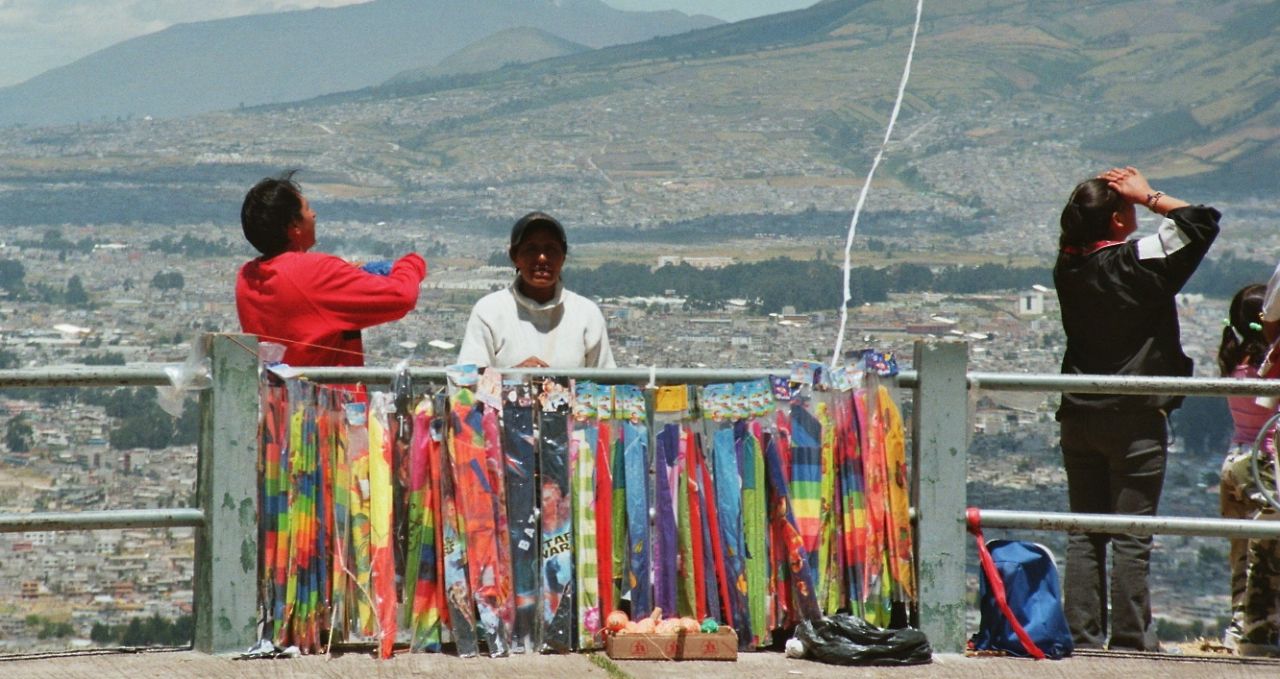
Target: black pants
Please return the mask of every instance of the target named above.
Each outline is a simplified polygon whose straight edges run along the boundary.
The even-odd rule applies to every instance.
[[[1061,442],[1067,479],[1070,511],[1076,513],[1155,515],[1165,474],[1168,439],[1167,417],[1160,411],[1135,413],[1093,412],[1061,414]],[[1110,623],[1109,647],[1153,651],[1159,648],[1151,613],[1148,577],[1152,538],[1133,535],[1071,532],[1068,539],[1064,602],[1066,616],[1077,648],[1103,648]],[[1112,550],[1112,568],[1108,584],[1106,551],[1109,542]]]

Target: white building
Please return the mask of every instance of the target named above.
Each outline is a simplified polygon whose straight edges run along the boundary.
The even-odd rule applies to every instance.
[[[1017,314],[1020,316],[1038,316],[1044,314],[1044,308],[1045,296],[1043,292],[1036,290],[1030,290],[1019,294]]]

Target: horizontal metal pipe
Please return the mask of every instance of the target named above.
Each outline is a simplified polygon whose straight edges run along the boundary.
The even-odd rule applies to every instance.
[[[1212,378],[1076,375],[1033,373],[1022,374],[1008,373],[968,372],[967,377],[970,388],[1003,391],[1138,394],[1154,394],[1220,396],[1239,395],[1280,396],[1280,380]]]
[[[981,524],[985,528],[1114,533],[1149,535],[1163,534],[1231,538],[1280,538],[1280,521],[1264,521],[1191,517],[1082,514],[982,509]]]
[[[34,531],[60,531],[141,528],[202,527],[205,521],[203,510],[192,508],[176,508],[172,509],[114,510],[75,512],[47,512],[23,514],[0,514],[0,533],[8,533]]]
[[[967,378],[970,388],[1003,391],[1195,395],[1218,396],[1243,395],[1280,396],[1280,380],[1209,378],[1070,375],[1051,373],[1010,373],[968,372]],[[171,383],[167,370],[181,365],[152,363],[129,366],[85,366],[0,370],[0,388],[127,386],[166,386]],[[647,368],[583,369],[509,369],[502,372],[514,376],[554,375],[579,379],[646,384],[651,378],[663,384],[729,382],[759,379],[770,375],[785,374],[787,370],[746,369]],[[354,383],[379,384],[390,383],[396,373],[393,369],[382,367],[303,367],[296,369],[305,377],[319,383]],[[448,372],[445,367],[414,367],[409,370],[415,379],[444,381]],[[901,388],[912,388],[918,385],[918,374],[911,370],[904,370],[892,380]]]
[[[1280,396],[1280,380],[1213,378],[1070,375],[1051,373],[1007,373],[969,372],[966,377],[970,388],[1003,391],[1139,394],[1162,394],[1220,396],[1239,395]],[[771,375],[786,374],[786,370],[657,368],[651,372],[649,368],[621,368],[617,369],[510,369],[502,371],[504,375],[521,376],[551,375],[608,382],[646,383],[651,379],[664,384],[730,382],[757,379]],[[395,375],[394,370],[378,367],[356,368],[307,367],[298,369],[303,376],[320,383],[351,383],[388,384]],[[446,368],[410,368],[411,375],[416,379],[443,381],[446,377]],[[891,380],[901,388],[915,388],[918,384],[918,373],[906,369]]]
[[[165,369],[171,365],[154,363],[131,366],[95,366],[51,368],[33,368],[0,370],[0,388],[84,387],[139,386],[165,386],[171,383]]]
[[[719,369],[643,368],[596,369],[581,368],[577,369],[507,369],[501,371],[504,376],[545,376],[550,375],[585,380],[647,384],[651,377],[657,382],[667,384],[732,382],[759,379],[774,374],[781,374],[787,371],[772,371],[760,369]],[[381,384],[390,383],[396,372],[387,368],[367,368],[303,367],[296,370],[303,376],[317,383],[350,383]],[[409,372],[414,379],[445,381],[447,369],[441,367],[412,367]]]

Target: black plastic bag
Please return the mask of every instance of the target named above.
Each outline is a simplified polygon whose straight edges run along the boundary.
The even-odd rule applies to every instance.
[[[889,630],[872,625],[861,618],[845,613],[839,613],[812,621],[804,621],[795,629],[795,637],[804,647],[804,658],[837,665],[903,665],[926,664],[931,662],[931,648],[925,635],[918,630],[908,628]]]

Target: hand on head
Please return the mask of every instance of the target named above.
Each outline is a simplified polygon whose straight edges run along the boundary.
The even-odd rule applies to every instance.
[[[1171,211],[1190,205],[1185,201],[1153,189],[1143,174],[1134,167],[1128,166],[1123,168],[1113,168],[1098,175],[1099,179],[1106,181],[1111,189],[1118,193],[1123,200],[1133,205],[1144,205],[1153,212],[1166,216]]]
[[[1145,177],[1136,168],[1129,166],[1122,168],[1112,168],[1101,173],[1098,177],[1106,181],[1110,187],[1122,196],[1126,202],[1137,204],[1145,204],[1153,190]]]

